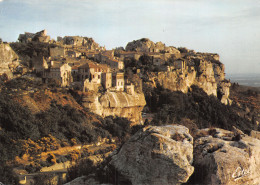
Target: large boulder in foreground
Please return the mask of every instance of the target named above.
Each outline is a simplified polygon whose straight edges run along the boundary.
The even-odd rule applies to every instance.
[[[191,178],[191,182],[199,184],[260,184],[260,140],[250,137],[236,130],[233,132],[220,129],[203,129],[198,132],[198,137],[194,143],[194,159],[195,173]]]
[[[112,156],[110,163],[122,176],[134,185],[168,185],[185,183],[193,173],[194,169],[191,165],[193,158],[193,139],[189,133],[188,128],[180,125],[169,125],[167,126],[149,126],[144,128],[139,131],[126,142],[118,152],[118,153]]]

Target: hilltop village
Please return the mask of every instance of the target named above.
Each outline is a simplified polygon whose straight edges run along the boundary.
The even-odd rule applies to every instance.
[[[225,77],[225,68],[217,53],[202,53],[182,47],[167,46],[161,42],[153,42],[147,38],[131,41],[126,46],[109,50],[95,42],[92,38],[79,36],[67,36],[51,39],[46,30],[35,33],[24,33],[19,35],[17,42],[7,43],[0,40],[0,111],[0,149],[0,162],[5,165],[0,167],[0,183],[11,184],[62,184],[70,182],[66,185],[83,184],[119,184],[126,185],[155,184],[238,184],[259,184],[259,169],[260,143],[259,139],[260,103],[257,89],[241,86],[230,82]]]
[[[22,43],[28,43],[32,41],[47,43],[52,43],[53,45],[49,47],[49,57],[37,56],[38,60],[33,61],[32,69],[37,75],[41,77],[43,81],[47,83],[51,80],[56,80],[60,83],[61,87],[68,87],[80,82],[82,91],[98,90],[99,86],[103,86],[103,88],[107,90],[112,89],[118,91],[123,91],[126,89],[124,77],[124,64],[122,60],[114,56],[114,50],[106,51],[104,47],[100,47],[92,38],[73,36],[75,37],[63,37],[65,38],[58,37],[57,41],[51,40],[49,36],[48,37],[45,30],[35,34],[30,33],[20,34],[18,40]]]
[[[20,35],[18,39],[20,44],[29,44],[31,43],[48,44],[40,47],[45,47],[46,53],[31,51],[30,58],[21,56],[19,60],[19,56],[10,63],[8,65],[11,70],[17,68],[21,70],[34,72],[37,76],[42,78],[43,82],[49,83],[47,81],[55,80],[59,83],[61,87],[69,87],[77,85],[83,92],[92,91],[97,91],[101,86],[104,90],[113,91],[124,91],[132,94],[134,91],[134,87],[126,77],[125,73],[126,69],[124,63],[130,60],[137,61],[144,56],[150,60],[147,64],[155,66],[157,72],[177,72],[180,78],[184,80],[194,71],[199,71],[210,78],[205,83],[209,82],[212,83],[212,90],[207,89],[211,87],[205,87],[207,93],[217,95],[217,85],[225,81],[224,65],[219,62],[219,54],[197,53],[192,50],[184,48],[167,47],[161,42],[154,43],[148,39],[142,39],[128,43],[126,48],[118,48],[111,50],[107,50],[103,47],[99,46],[92,38],[75,36],[58,37],[57,40],[50,40],[50,36],[48,36],[46,30],[36,33],[25,33]],[[134,66],[135,73],[145,73],[144,69]],[[180,86],[177,90],[187,91]],[[202,78],[202,75],[196,73],[196,77]],[[18,47],[13,47],[20,52],[19,45],[17,42]],[[188,79],[189,83],[193,83],[193,79]],[[194,78],[194,76],[189,77]]]
[[[100,47],[92,38],[73,36],[58,37],[57,41],[51,40],[49,35],[48,37],[46,30],[44,30],[35,34],[29,33],[20,34],[18,41],[25,44],[32,42],[50,43],[49,49],[49,57],[36,55],[32,63],[32,71],[42,78],[43,81],[47,83],[52,79],[56,80],[60,83],[61,87],[67,87],[77,84],[75,83],[81,84],[81,90],[85,92],[93,90],[96,92],[101,85],[105,90],[114,91],[125,91],[132,94],[134,90],[133,84],[127,82],[124,76],[124,60],[131,59],[139,60],[140,57],[145,54],[149,57],[152,57],[152,61],[153,65],[158,66],[161,71],[178,69],[182,71],[186,69],[185,62],[184,60],[176,60],[173,67],[166,64],[167,61],[180,58],[181,56],[180,51],[173,47],[166,47],[163,43],[159,42],[150,46],[142,46],[142,42],[150,41],[147,39],[140,39],[140,45],[136,49],[132,42],[127,45],[126,50],[122,49],[118,50],[106,50],[105,47]]]
[[[174,91],[188,92],[192,85],[196,85],[203,89],[207,94],[216,96],[223,104],[230,104],[229,93],[230,82],[225,79],[224,66],[219,60],[219,54],[203,53],[196,52],[185,48],[178,48],[171,46],[167,46],[161,42],[155,43],[146,38],[129,42],[125,48],[121,47],[112,50],[108,50],[95,42],[92,38],[76,36],[72,36],[58,37],[57,40],[50,39],[45,30],[35,33],[28,33],[20,34],[18,38],[18,42],[9,44],[2,44],[2,51],[8,50],[5,55],[8,59],[4,63],[0,72],[5,74],[9,79],[15,76],[33,76],[45,83],[54,83],[63,88],[71,88],[82,92],[81,102],[85,107],[90,109],[91,111],[104,117],[109,115],[125,117],[129,119],[133,122],[138,122],[142,120],[141,111],[146,104],[143,92],[159,86]]]

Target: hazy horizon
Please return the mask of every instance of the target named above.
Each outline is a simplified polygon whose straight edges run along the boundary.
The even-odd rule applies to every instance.
[[[86,0],[51,0],[47,1],[39,0],[0,0],[0,37],[4,41],[11,42],[16,41],[20,33],[29,32],[35,32],[46,29],[51,37],[55,39],[58,36],[75,35],[91,37],[99,44],[109,49],[121,46],[125,47],[128,42],[145,37],[150,39],[155,42],[161,41],[169,46],[184,47],[200,52],[204,52],[219,53],[221,62],[225,64],[227,74],[245,73],[253,73],[260,74],[260,34],[260,2],[256,0],[224,0],[220,1],[214,0],[149,0],[112,0],[108,1],[104,0],[98,0],[94,1]]]
[[[233,84],[234,82],[239,84],[242,85],[253,87],[260,87],[260,74],[227,74],[226,77],[226,79],[229,79]]]

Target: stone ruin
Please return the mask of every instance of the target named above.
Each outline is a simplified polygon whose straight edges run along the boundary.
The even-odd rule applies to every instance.
[[[24,43],[28,43],[33,41],[35,42],[39,42],[48,43],[50,40],[50,36],[47,35],[47,31],[46,30],[42,30],[42,31],[36,33],[32,33],[26,32],[24,34],[20,34],[18,40],[20,41],[18,42]]]

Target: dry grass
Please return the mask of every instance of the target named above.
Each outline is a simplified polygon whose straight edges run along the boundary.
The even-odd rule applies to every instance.
[[[50,107],[52,101],[60,102],[58,103],[63,106],[68,105],[71,107],[81,111],[83,111],[83,107],[77,103],[75,99],[69,94],[64,94],[61,92],[52,92],[48,90],[44,90],[46,91],[40,91],[36,92],[31,95],[27,95],[13,96],[13,100],[17,102],[23,106],[27,106],[34,114],[39,112],[42,111],[47,111]]]

